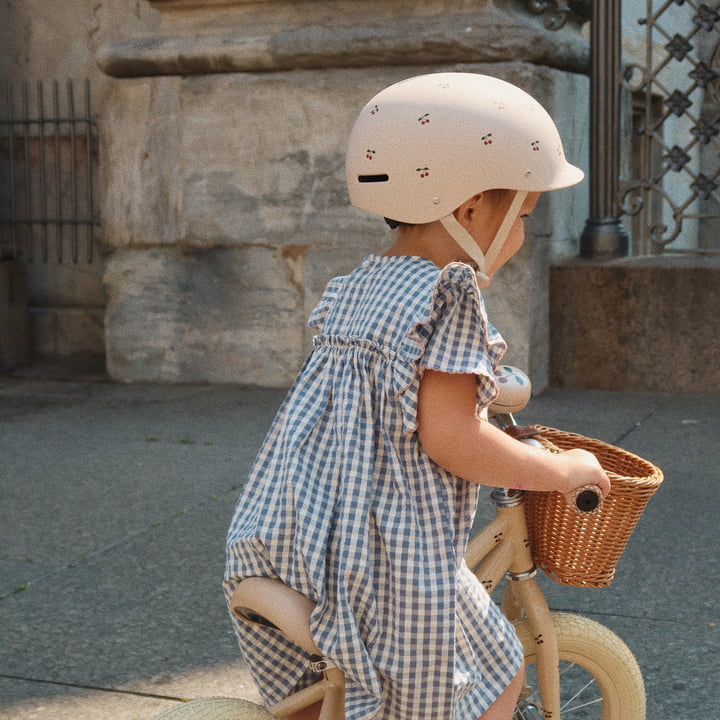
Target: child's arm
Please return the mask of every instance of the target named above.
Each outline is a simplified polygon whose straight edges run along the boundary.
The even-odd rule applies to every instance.
[[[420,382],[418,402],[418,435],[424,449],[433,461],[450,472],[468,481],[489,486],[534,490],[551,490],[567,493],[584,485],[597,485],[606,496],[610,488],[607,476],[592,453],[577,449],[555,454],[520,442],[510,437],[490,423],[475,416],[476,398],[476,376],[471,374],[455,374],[426,370]]]

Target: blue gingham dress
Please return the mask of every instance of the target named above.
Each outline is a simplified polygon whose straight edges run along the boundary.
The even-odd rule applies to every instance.
[[[418,443],[416,410],[419,380],[425,368],[455,373],[475,373],[478,378],[478,413],[497,393],[492,371],[506,349],[503,340],[488,322],[472,268],[458,262],[441,269],[423,258],[370,256],[352,274],[332,280],[308,323],[317,330],[313,348],[264,441],[237,507],[228,535],[225,587],[228,598],[242,577],[275,576],[316,602],[310,630],[317,647],[346,672],[346,712],[348,720],[475,720],[496,699],[519,669],[523,654],[515,633],[463,561],[479,489],[434,465]],[[308,672],[308,656],[274,630],[234,622],[239,642],[264,700],[272,704],[316,679]]]

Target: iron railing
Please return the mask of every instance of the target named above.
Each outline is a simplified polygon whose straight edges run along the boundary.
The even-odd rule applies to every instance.
[[[580,255],[593,258],[616,257],[628,254],[693,253],[720,253],[720,5],[698,0],[646,0],[645,15],[637,20],[644,28],[645,61],[626,62],[622,57],[621,0],[594,0],[591,11],[590,214],[580,241]],[[577,0],[527,0],[530,11],[545,14],[545,27],[553,31],[562,27],[570,10],[588,18],[588,5]],[[624,115],[632,116],[624,124],[628,132],[622,133]]]
[[[33,89],[26,81],[18,88],[9,83],[0,102],[0,251],[0,256],[22,257],[31,263],[39,251],[42,261],[47,262],[53,247],[56,262],[62,262],[69,256],[75,264],[82,258],[90,264],[93,259],[93,235],[99,221],[95,207],[96,200],[97,124],[91,110],[89,80],[84,80],[78,103],[76,90],[71,80],[66,81],[63,94],[59,81],[53,79],[48,90],[42,81],[38,81]]]
[[[646,16],[638,21],[645,26],[645,62],[628,64],[623,73],[623,87],[636,98],[635,147],[635,171],[631,178],[621,183],[622,211],[632,221],[637,253],[705,253],[720,252],[720,81],[720,14],[717,8],[696,0],[663,0],[648,0]]]

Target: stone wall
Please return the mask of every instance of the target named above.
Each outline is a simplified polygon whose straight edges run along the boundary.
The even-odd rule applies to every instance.
[[[5,104],[8,86],[13,88],[16,106],[20,107],[23,84],[28,85],[29,116],[38,117],[35,99],[36,83],[41,80],[45,87],[45,116],[53,116],[50,88],[52,80],[57,80],[61,90],[62,111],[66,110],[64,93],[66,81],[72,80],[76,89],[76,111],[82,113],[85,105],[79,99],[85,77],[91,81],[91,111],[97,114],[106,85],[113,81],[97,67],[95,53],[100,46],[111,40],[119,27],[129,32],[150,31],[159,25],[160,14],[145,3],[112,3],[93,0],[65,0],[61,3],[49,3],[44,0],[23,0],[23,2],[3,2],[0,11],[0,68],[1,104]],[[31,355],[37,358],[102,358],[105,352],[104,314],[105,310],[105,293],[103,285],[104,259],[101,233],[96,233],[96,245],[92,262],[88,262],[85,246],[81,246],[77,262],[73,262],[66,235],[62,262],[58,261],[55,236],[51,228],[45,259],[37,237],[29,253],[25,247],[25,233],[19,232],[21,273],[26,308],[23,335],[15,335],[11,343],[24,346],[23,352],[13,352],[13,361],[3,363],[7,367],[27,364]],[[29,150],[35,182],[34,197],[38,199],[37,184],[39,175],[37,127],[30,127],[31,139]],[[53,188],[55,181],[51,162],[55,140],[50,136],[46,140],[48,184]],[[59,124],[58,130],[67,145],[67,124]],[[53,202],[48,214],[56,212]],[[67,200],[63,212],[70,212]]]
[[[391,240],[382,221],[348,207],[343,178],[344,145],[354,117],[367,98],[388,83],[421,72],[452,69],[478,70],[516,81],[538,97],[558,119],[569,159],[587,168],[587,45],[573,20],[560,32],[550,32],[516,0],[336,0],[138,0],[132,4],[73,0],[60,4],[30,0],[6,4],[6,22],[0,24],[0,78],[18,83],[53,79],[91,80],[93,110],[99,114],[102,228],[92,263],[56,262],[51,246],[47,262],[25,263],[30,343],[35,354],[54,356],[107,355],[107,370],[114,380],[245,382],[272,385],[289,384],[309,345],[305,319],[331,276],[349,271],[368,252],[381,251]],[[500,274],[487,295],[491,316],[510,342],[509,361],[529,370],[539,389],[548,381],[547,267],[550,256],[573,255],[587,213],[586,186],[543,199],[522,255]]]
[[[26,286],[24,265],[17,260],[0,257],[0,370],[17,366],[27,362],[28,358],[28,334],[26,304]]]
[[[391,239],[382,220],[349,207],[344,186],[344,144],[359,107],[381,87],[414,73],[436,68],[337,70],[138,79],[113,85],[102,122],[104,155],[103,212],[106,243],[116,248],[108,255],[105,285],[108,295],[106,321],[108,370],[115,379],[167,381],[186,380],[289,384],[307,350],[306,318],[330,277],[347,272],[369,252],[382,251]],[[514,347],[510,359],[534,372],[541,387],[547,371],[547,268],[553,231],[572,238],[574,228],[550,221],[550,214],[568,220],[563,208],[571,194],[547,201],[536,214],[525,252],[498,279],[487,295],[494,320]],[[468,66],[469,70],[498,73],[533,90],[557,98],[584,90],[584,80],[553,70],[518,64]]]
[[[600,264],[579,260],[567,261],[552,268],[551,314],[553,318],[551,338],[553,385],[570,389],[593,389],[641,392],[673,392],[720,393],[720,375],[717,371],[720,337],[720,256],[708,256],[700,262],[693,257],[659,256],[622,259]]]
[[[498,75],[520,85],[539,98],[558,119],[571,161],[586,166],[586,113],[576,111],[587,102],[587,77],[556,66],[583,67],[588,48],[575,31],[548,33],[536,19],[503,12],[488,3],[283,3],[236,3],[201,12],[195,3],[163,0],[163,22],[154,37],[132,37],[102,46],[98,54],[102,69],[120,79],[109,85],[102,116],[104,238],[109,251],[104,281],[108,299],[105,319],[108,372],[116,380],[243,382],[282,386],[290,383],[309,348],[305,321],[330,277],[351,270],[366,254],[384,250],[391,238],[382,220],[349,207],[344,184],[344,148],[352,123],[363,104],[382,87],[413,74],[459,68]],[[574,246],[586,216],[585,187],[548,196],[534,216],[526,247],[486,293],[492,318],[512,345],[508,360],[529,370],[538,389],[546,386],[548,373],[547,270],[553,247]]]

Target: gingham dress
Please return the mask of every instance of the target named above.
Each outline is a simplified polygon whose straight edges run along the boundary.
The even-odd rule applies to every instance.
[[[513,630],[462,561],[477,500],[477,487],[444,471],[427,457],[418,441],[416,413],[419,380],[425,368],[478,375],[478,411],[492,400],[496,392],[493,370],[505,349],[504,341],[488,322],[473,270],[458,262],[441,269],[423,258],[370,256],[350,275],[332,280],[309,322],[317,331],[314,347],[278,413],[257,458],[229,530],[225,589],[229,597],[239,579],[250,576],[276,576],[317,603],[310,630],[317,647],[346,672],[346,712],[348,720],[444,720],[475,720],[500,694],[520,667],[522,651]],[[234,622],[239,642],[264,700],[272,704],[315,679],[307,671],[308,656],[274,630]]]

